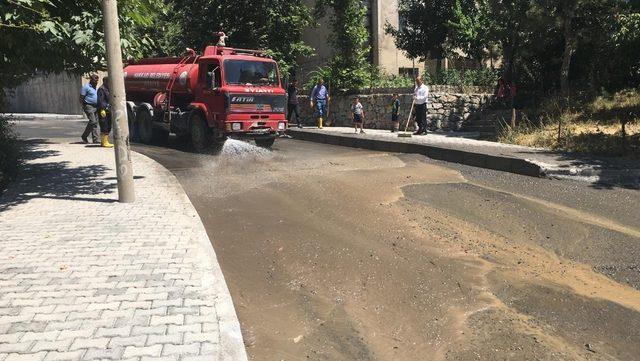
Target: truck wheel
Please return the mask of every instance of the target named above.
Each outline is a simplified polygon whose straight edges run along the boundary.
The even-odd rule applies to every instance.
[[[165,145],[168,143],[169,137],[169,131],[168,131],[157,127],[153,129],[153,135],[152,144],[157,145]]]
[[[200,113],[194,113],[191,118],[190,123],[190,134],[193,147],[197,152],[203,151],[211,147],[213,140],[213,136],[211,131]]]
[[[256,145],[263,148],[271,148],[275,141],[275,137],[272,137],[268,138],[261,138],[255,139]]]
[[[154,128],[152,116],[147,108],[143,106],[138,108],[136,119],[138,135],[140,141],[145,144],[152,144],[153,140],[153,128]]]
[[[140,141],[145,144],[160,145],[164,145],[168,140],[169,132],[155,125],[151,114],[146,107],[140,107],[136,118],[137,122],[137,131]]]
[[[180,132],[182,133],[176,133],[176,140],[177,144],[182,145],[187,145],[189,142],[190,138],[190,134],[188,133],[184,133]]]
[[[132,108],[129,106],[127,106],[128,125],[129,129],[129,138],[131,142],[136,142],[139,140],[138,137],[136,115]]]

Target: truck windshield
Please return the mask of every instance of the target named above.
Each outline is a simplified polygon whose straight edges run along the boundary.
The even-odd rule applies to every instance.
[[[225,79],[228,84],[233,85],[277,85],[279,82],[275,63],[267,62],[243,60],[225,60],[224,65]]]

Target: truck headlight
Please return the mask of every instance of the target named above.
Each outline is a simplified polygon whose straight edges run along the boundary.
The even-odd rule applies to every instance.
[[[232,123],[232,130],[234,131],[238,131],[242,129],[242,123]]]
[[[283,122],[279,122],[278,125],[278,130],[285,130],[286,126],[287,125]]]

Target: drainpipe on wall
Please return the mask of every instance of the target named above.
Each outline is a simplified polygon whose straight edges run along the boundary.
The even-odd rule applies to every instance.
[[[380,18],[379,0],[370,0],[371,24],[371,42],[373,57],[372,61],[374,66],[380,66]]]

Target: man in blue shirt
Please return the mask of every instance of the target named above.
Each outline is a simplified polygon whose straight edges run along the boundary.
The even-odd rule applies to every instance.
[[[97,74],[91,74],[90,77],[89,83],[82,87],[79,100],[88,119],[88,122],[81,137],[84,144],[88,143],[88,135],[91,134],[93,143],[98,143],[99,141],[97,108],[98,104],[97,86],[99,78]]]
[[[321,77],[317,82],[312,91],[310,95],[310,105],[313,109],[315,103],[316,114],[318,118],[318,128],[321,129],[323,128],[323,118],[326,111],[327,103],[330,99],[329,94],[327,89],[324,85],[324,81]]]

